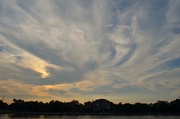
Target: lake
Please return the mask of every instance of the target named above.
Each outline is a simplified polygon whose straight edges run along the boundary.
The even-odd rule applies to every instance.
[[[180,116],[87,116],[89,115],[85,116],[49,116],[41,115],[37,116],[39,115],[23,116],[13,116],[6,114],[1,114],[0,117],[0,119],[180,119]]]

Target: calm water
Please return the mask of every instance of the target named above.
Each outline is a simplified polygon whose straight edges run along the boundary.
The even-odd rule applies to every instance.
[[[0,119],[180,119],[180,116],[43,116],[45,115],[37,116],[17,116],[19,117],[15,116],[11,116],[7,114],[2,114],[4,115],[0,115]]]

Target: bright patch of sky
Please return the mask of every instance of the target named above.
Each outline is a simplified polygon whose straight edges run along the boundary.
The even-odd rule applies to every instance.
[[[26,100],[40,100],[44,101],[57,100],[68,101],[76,99],[82,102],[99,98],[105,98],[117,103],[120,102],[154,102],[158,100],[172,100],[180,97],[180,13],[180,0],[85,0],[0,0],[0,96],[5,96],[6,101],[11,102],[13,98],[18,98]]]

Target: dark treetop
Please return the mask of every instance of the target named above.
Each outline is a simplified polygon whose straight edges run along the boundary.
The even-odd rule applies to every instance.
[[[156,114],[175,115],[179,115],[180,113],[180,98],[170,102],[164,101],[156,101],[158,102],[152,104],[140,103],[139,102],[134,104],[127,103],[123,104],[121,103],[115,104],[105,99],[98,99],[94,101],[90,101],[86,102],[83,104],[79,103],[77,100],[73,100],[70,102],[63,102],[56,100],[58,101],[53,100],[47,103],[40,102],[36,101],[26,101],[19,99],[13,99],[13,102],[9,105],[1,100],[0,101],[0,113],[47,113],[66,114],[108,114],[127,115],[137,115]]]

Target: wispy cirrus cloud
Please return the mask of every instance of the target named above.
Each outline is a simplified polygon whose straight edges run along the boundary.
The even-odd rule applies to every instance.
[[[38,91],[45,88],[45,92],[38,92],[51,97],[58,97],[55,90],[63,90],[69,94],[62,99],[71,98],[70,94],[81,96],[87,99],[88,95],[95,98],[100,96],[106,98],[106,97],[115,101],[126,101],[125,97],[130,101],[129,93],[134,97],[133,101],[141,100],[145,101],[149,97],[151,99],[146,101],[149,102],[163,98],[169,100],[179,96],[179,75],[180,71],[179,66],[180,51],[179,46],[180,42],[179,38],[180,28],[179,19],[180,15],[178,13],[180,4],[178,0],[172,0],[146,1],[136,0],[132,1],[128,0],[122,0],[118,1],[112,0],[106,0],[100,1],[94,0],[90,1],[84,0],[68,1],[62,0],[56,1],[40,0],[36,1],[20,0],[0,0],[0,11],[0,73],[1,71],[0,81],[5,83],[11,79],[12,82],[19,81],[19,85],[21,84],[30,86],[29,90],[34,87]],[[33,96],[25,90],[25,94],[30,95],[28,98],[33,98]],[[138,94],[141,98],[135,97]],[[8,93],[8,88],[4,88],[6,89]]]

